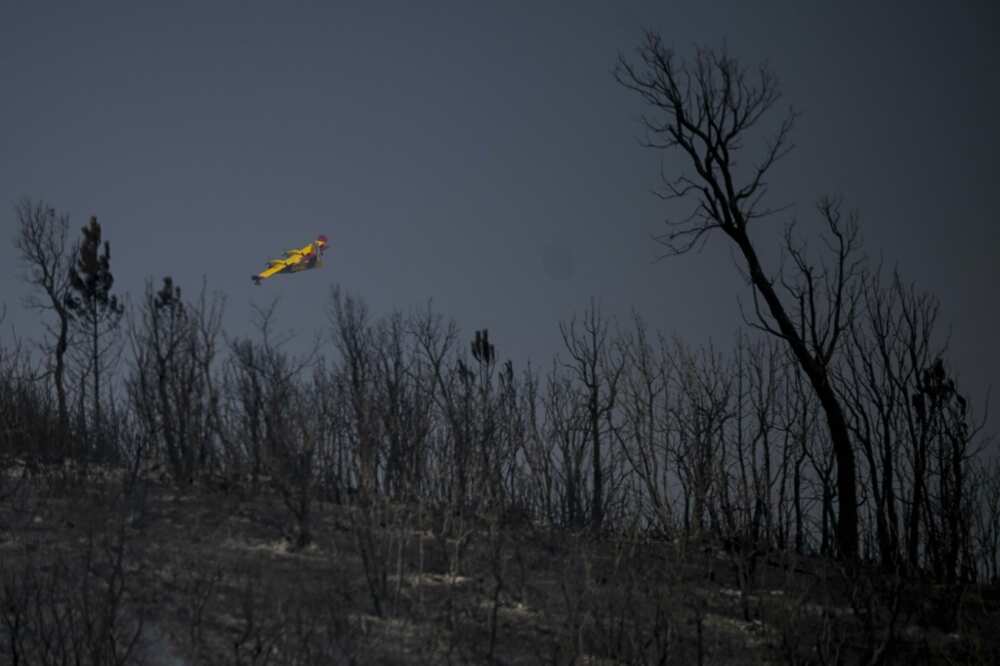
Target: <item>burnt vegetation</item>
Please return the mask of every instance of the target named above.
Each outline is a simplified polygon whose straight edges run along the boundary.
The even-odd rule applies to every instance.
[[[766,69],[746,70],[725,53],[704,50],[683,62],[651,34],[632,63],[622,56],[618,79],[651,105],[649,145],[686,154],[692,172],[666,181],[665,197],[694,201],[694,215],[671,225],[662,240],[670,253],[686,252],[718,231],[736,244],[752,294],[754,314],[732,348],[688,344],[651,329],[638,314],[624,322],[607,317],[596,302],[559,325],[565,350],[546,367],[519,366],[486,329],[468,335],[431,307],[373,316],[361,297],[333,287],[328,300],[328,336],[304,353],[276,328],[278,305],[257,311],[249,336],[223,332],[224,298],[202,285],[193,298],[168,276],[127,307],[115,283],[109,242],[94,218],[74,243],[67,218],[43,202],[23,201],[14,210],[31,305],[47,322],[43,340],[0,339],[0,661],[8,664],[670,663],[995,663],[1000,657],[1000,470],[993,441],[982,432],[984,402],[966,394],[950,366],[934,296],[862,257],[858,220],[829,199],[818,206],[824,241],[817,255],[789,228],[783,238],[786,262],[768,274],[747,226],[766,217],[766,178],[786,152],[795,113],[781,117],[756,166],[735,167],[749,135],[780,100],[775,77]]]

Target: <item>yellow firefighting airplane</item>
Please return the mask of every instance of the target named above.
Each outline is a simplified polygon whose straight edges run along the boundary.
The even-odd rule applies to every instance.
[[[281,273],[294,273],[322,266],[321,257],[328,245],[327,236],[319,235],[315,241],[301,248],[286,251],[282,259],[268,260],[267,269],[251,277],[255,284],[260,285],[261,281]]]

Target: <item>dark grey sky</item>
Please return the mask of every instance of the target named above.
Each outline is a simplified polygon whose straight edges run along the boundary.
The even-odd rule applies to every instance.
[[[749,62],[767,59],[781,78],[787,101],[802,111],[793,151],[772,179],[772,193],[807,225],[815,198],[832,192],[861,213],[867,249],[941,297],[943,321],[952,324],[953,357],[967,386],[980,394],[1000,373],[996,284],[999,237],[995,204],[998,138],[998,14],[992,2],[881,3],[620,2],[590,3],[496,2],[411,3],[239,2],[5,3],[0,13],[0,200],[4,206],[0,265],[12,266],[13,202],[21,196],[41,197],[72,215],[74,230],[96,213],[111,243],[118,286],[137,296],[146,278],[170,274],[191,294],[204,276],[229,298],[227,328],[245,333],[251,304],[280,296],[286,325],[307,335],[323,327],[329,286],[335,282],[365,298],[376,313],[418,305],[430,297],[468,333],[489,326],[501,356],[546,363],[559,346],[557,323],[597,296],[609,313],[624,316],[635,306],[654,326],[692,341],[728,341],[739,324],[736,295],[746,294],[721,241],[700,254],[655,263],[658,247],[650,241],[668,209],[648,192],[657,182],[657,155],[637,147],[639,100],[615,84],[610,73],[618,50],[633,50],[647,26],[681,49],[726,39],[732,53]],[[333,241],[325,269],[253,286],[248,278],[268,257],[320,234]],[[24,290],[12,269],[1,280],[0,294],[20,332],[33,333],[32,320],[16,306]]]

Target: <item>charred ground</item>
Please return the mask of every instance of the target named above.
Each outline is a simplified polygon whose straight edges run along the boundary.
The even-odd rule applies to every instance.
[[[1000,644],[994,629],[1000,619],[1000,591],[994,586],[939,586],[822,559],[744,549],[737,543],[653,539],[650,535],[546,528],[517,513],[473,514],[424,503],[316,501],[311,518],[312,543],[295,549],[296,531],[281,496],[265,482],[259,487],[205,483],[179,488],[161,479],[101,468],[30,471],[12,464],[3,486],[1,553],[3,664],[170,664],[491,663],[516,664],[995,663]]]

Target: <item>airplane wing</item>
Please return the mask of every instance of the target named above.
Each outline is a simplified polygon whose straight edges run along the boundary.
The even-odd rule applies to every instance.
[[[253,276],[252,276],[255,283],[259,284],[261,280],[266,279],[290,269],[300,262],[301,258],[297,256],[292,256],[281,259],[272,259],[267,261],[267,266],[265,270]]]
[[[313,253],[313,248],[312,243],[301,248],[286,250],[284,254],[285,261],[293,263],[298,263]]]
[[[311,243],[301,248],[290,250],[286,250],[283,254],[285,258],[268,260],[266,270],[252,276],[253,281],[259,285],[262,280],[267,279],[279,273],[286,272],[292,273],[316,267],[319,263],[319,253],[326,247],[326,236],[320,236],[316,243]]]

